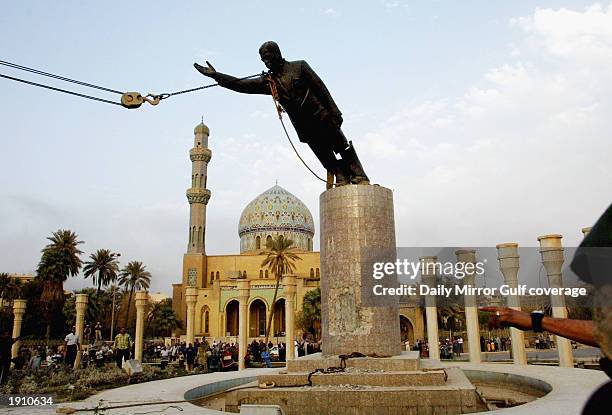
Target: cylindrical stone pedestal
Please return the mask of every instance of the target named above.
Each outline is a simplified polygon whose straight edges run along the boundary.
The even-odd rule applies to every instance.
[[[73,366],[75,369],[80,367],[81,357],[82,359],[82,353],[81,346],[83,343],[84,319],[87,306],[88,298],[88,294],[76,294],[75,302],[76,310],[76,324],[75,322],[76,333],[75,333],[78,337],[78,346],[77,355]]]
[[[283,279],[283,289],[285,296],[285,332],[286,354],[286,360],[290,360],[295,359],[294,334],[294,324],[295,303],[296,285],[297,285],[295,276],[285,276]]]
[[[469,352],[470,362],[475,363],[480,363],[481,361],[479,324],[478,313],[475,296],[472,294],[467,294],[464,296],[465,306],[465,314],[469,347]],[[457,262],[467,264],[475,264],[476,261],[475,250],[457,250],[455,253],[457,258]],[[472,267],[469,272],[466,270],[463,281],[466,286],[475,287],[475,268]]]
[[[551,235],[545,235],[538,237],[542,261],[547,273],[550,288],[562,288],[563,284],[561,270],[562,265],[564,261],[563,250],[561,243],[562,235],[555,234]],[[556,335],[556,343],[559,356],[559,366],[564,367],[573,367],[573,355],[570,340]],[[567,312],[564,296],[558,295],[551,295],[552,315],[556,318],[567,318]]]
[[[518,288],[518,283],[519,257],[518,250],[518,244],[514,243],[504,243],[496,245],[500,270],[504,278],[505,284],[512,288]],[[524,332],[516,328],[510,327],[511,339],[512,356],[514,364],[527,365],[527,359],[524,342]],[[519,295],[507,295],[507,306],[516,310],[521,311]]]
[[[21,333],[21,329],[24,313],[25,315],[27,300],[18,299],[13,301],[13,312],[14,316],[13,325],[12,338],[14,339],[20,337]],[[11,353],[11,357],[14,358],[18,356],[19,349],[21,342],[17,340],[12,346]]]
[[[425,296],[426,320],[426,326],[429,354],[429,359],[440,360],[440,353],[438,327],[437,306],[436,296],[429,294]],[[435,266],[429,266],[426,264],[432,264],[437,262],[437,256],[425,256],[418,259],[422,265],[422,283],[431,288],[436,287],[437,281],[436,269]]]
[[[135,345],[135,359],[142,362],[142,355],[144,335],[144,320],[145,310],[148,300],[148,293],[145,291],[140,291],[136,293],[135,301],[136,305],[136,322]]]
[[[187,344],[191,343],[193,345],[194,341],[195,329],[195,305],[197,301],[197,288],[193,287],[187,287],[186,290],[186,301],[187,311],[186,334],[186,340]]]
[[[248,310],[248,303],[250,287],[248,279],[239,279],[237,283],[239,306],[239,328],[238,333],[239,363],[239,370],[245,370],[245,359],[248,340],[247,326]]]
[[[385,305],[367,306],[362,295],[372,295],[366,290],[362,290],[362,285],[372,285],[372,270],[368,268],[368,259],[366,255],[368,250],[378,250],[392,252],[394,262],[396,257],[393,199],[392,190],[383,187],[368,185],[348,185],[326,190],[320,197],[321,249],[322,343],[322,350],[324,355],[348,354],[352,352],[393,356],[401,354],[401,341],[399,323],[399,304],[397,296],[381,298]]]

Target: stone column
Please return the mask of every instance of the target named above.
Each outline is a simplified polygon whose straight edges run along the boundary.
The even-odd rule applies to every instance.
[[[136,309],[136,322],[135,345],[135,359],[142,362],[142,354],[144,335],[144,321],[145,311],[148,300],[148,293],[144,291],[137,292],[135,297]]]
[[[327,190],[320,197],[321,249],[322,351],[324,355],[348,354],[355,352],[393,356],[402,352],[399,324],[399,299],[395,296],[374,296],[373,291],[372,265],[373,257],[380,251],[385,260],[396,261],[393,195],[391,190],[380,186],[368,185],[347,185]],[[397,276],[385,276],[384,283],[397,287]]]
[[[18,299],[13,301],[13,310],[14,318],[13,325],[12,338],[16,338],[20,337],[21,333],[21,329],[23,318],[26,308],[27,301],[22,299]],[[13,358],[17,357],[21,341],[16,341],[12,346],[11,353],[11,357]]]
[[[561,270],[562,265],[564,261],[562,244],[561,243],[562,235],[554,234],[548,235],[538,236],[542,261],[547,273],[550,288],[562,288],[563,284]],[[556,344],[559,356],[559,366],[564,367],[573,367],[573,358],[571,344],[570,340],[556,335]],[[552,315],[556,318],[567,318],[567,312],[564,296],[551,295]]]
[[[77,355],[74,364],[74,369],[79,368],[82,355],[82,351],[84,324],[85,313],[87,308],[88,296],[87,294],[76,294],[76,298],[75,302],[76,306],[76,324],[75,322],[76,331],[75,333],[78,337],[79,347],[78,345]]]
[[[237,281],[239,308],[239,328],[238,333],[239,363],[239,370],[245,370],[245,362],[244,358],[246,355],[248,335],[248,326],[247,322],[248,316],[248,303],[250,292],[250,287],[249,282],[245,277]]]
[[[436,299],[435,295],[425,295],[427,333],[429,352],[429,358],[431,359],[440,360],[440,355],[437,314]],[[435,266],[428,266],[428,264],[433,264],[437,262],[437,256],[425,256],[420,258],[419,258],[422,268],[421,270],[422,282],[431,288],[435,288],[437,281]]]
[[[187,344],[194,343],[195,325],[195,305],[197,301],[197,297],[198,295],[196,287],[187,287],[186,290],[186,295],[185,302],[186,300],[187,309],[186,340]]]
[[[505,284],[512,288],[518,288],[518,283],[519,257],[518,250],[518,244],[514,243],[504,243],[496,245],[500,270],[504,278]],[[511,342],[513,362],[516,364],[527,365],[527,358],[524,343],[524,332],[516,328],[510,327],[511,338]],[[507,306],[516,310],[521,311],[519,295],[517,294],[507,296]]]
[[[285,276],[283,279],[283,289],[285,296],[285,331],[286,353],[286,360],[291,360],[295,359],[294,336],[295,336],[294,323],[295,302],[296,286],[297,284],[295,276]]]
[[[481,363],[479,326],[478,311],[475,296],[466,294],[464,297],[465,305],[465,312],[469,349],[470,363]],[[457,261],[465,264],[476,264],[475,250],[456,250]],[[465,272],[465,276],[463,280],[465,286],[475,287],[475,265],[471,267],[468,266]]]

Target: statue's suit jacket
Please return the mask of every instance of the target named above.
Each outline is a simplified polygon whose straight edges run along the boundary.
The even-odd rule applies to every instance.
[[[329,136],[331,131],[339,130],[342,122],[341,113],[323,82],[304,60],[285,62],[281,74],[270,73],[277,86],[280,103],[289,116],[301,142],[308,143],[319,142]],[[264,75],[255,79],[239,80],[232,76],[216,72],[214,77],[221,86],[242,93],[272,95],[269,82]]]

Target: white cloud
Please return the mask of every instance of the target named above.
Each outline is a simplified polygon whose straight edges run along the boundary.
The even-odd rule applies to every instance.
[[[461,244],[480,246],[513,240],[528,246],[537,245],[536,237],[545,233],[563,233],[567,245],[579,243],[581,227],[591,225],[609,203],[609,138],[612,134],[612,124],[609,115],[612,111],[612,78],[609,69],[612,59],[612,8],[594,6],[582,11],[539,9],[530,16],[513,20],[513,27],[519,37],[509,51],[507,63],[483,72],[482,79],[459,96],[419,103],[411,103],[382,122],[376,132],[366,132],[358,142],[367,143],[368,170],[382,175],[374,180],[397,190],[395,195],[398,245]]]
[[[329,8],[323,11],[323,13],[327,15],[333,15],[337,14],[336,10],[332,8]]]

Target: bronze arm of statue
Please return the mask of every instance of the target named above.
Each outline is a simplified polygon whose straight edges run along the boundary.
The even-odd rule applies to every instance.
[[[362,166],[351,142],[347,140],[341,129],[343,121],[342,114],[322,80],[305,61],[285,61],[276,42],[265,42],[259,50],[261,59],[269,70],[268,74],[252,79],[244,80],[217,71],[208,61],[205,67],[194,62],[194,67],[203,75],[214,79],[221,86],[241,93],[271,95],[271,83],[276,87],[279,102],[288,115],[301,141],[307,143],[325,168],[336,177],[336,186],[350,184],[369,184],[369,180]],[[340,160],[336,159],[336,154],[340,155]]]

